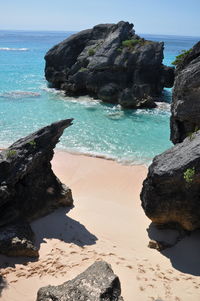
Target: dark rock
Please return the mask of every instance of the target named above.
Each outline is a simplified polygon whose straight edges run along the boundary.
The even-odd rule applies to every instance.
[[[156,249],[158,251],[162,251],[168,248],[172,248],[170,247],[174,246],[174,244],[170,244],[163,241],[150,240],[148,246],[148,247],[152,249]]]
[[[0,253],[9,256],[19,256],[38,257],[39,255],[38,250],[34,245],[33,241],[34,237],[34,234],[30,226],[27,222],[20,222],[20,221],[13,224],[8,225],[0,228]]]
[[[44,215],[50,212],[54,209],[60,206],[71,206],[73,202],[71,190],[64,185],[59,180],[54,174],[51,168],[51,161],[54,153],[53,150],[65,128],[72,124],[72,118],[54,123],[49,126],[45,127],[30,135],[17,141],[7,149],[0,153],[0,237],[6,236],[5,232],[8,231],[8,239],[13,231],[13,237],[18,237],[19,241],[15,244],[16,248],[9,252],[25,252],[23,246],[27,245],[28,253],[32,249],[33,253],[37,255],[33,249],[30,242],[31,230],[27,228],[27,232],[24,230],[26,227],[23,221],[30,221],[36,218]],[[4,245],[1,245],[0,250],[5,253]],[[21,247],[19,246],[21,240],[22,244]],[[18,224],[20,219],[22,224]],[[0,241],[4,243],[5,239]],[[23,251],[19,251],[20,247]],[[9,245],[9,238],[7,242]]]
[[[163,224],[178,223],[185,230],[191,231],[200,227],[200,165],[200,132],[197,132],[191,137],[186,138],[183,142],[178,144],[160,155],[156,156],[149,168],[149,171],[147,177],[143,183],[143,186],[141,194],[142,206],[147,216],[156,224]]]
[[[177,66],[176,73],[175,83],[173,91],[173,98],[171,110],[172,114],[171,119],[171,139],[174,144],[181,142],[189,135],[200,128],[200,42],[198,42],[192,49],[184,58],[182,62]]]
[[[1,297],[2,292],[4,288],[7,288],[7,280],[6,282],[5,277],[4,279],[2,275],[0,275],[0,297]]]
[[[72,280],[66,282],[61,285],[55,286],[49,286],[39,289],[37,296],[37,301],[74,301],[82,300],[83,301],[123,301],[123,298],[119,295],[121,295],[121,290],[119,278],[114,274],[112,270],[110,265],[105,262],[101,261],[96,262],[92,265],[85,271]]]
[[[136,35],[133,29],[133,25],[122,21],[117,24],[100,24],[91,29],[82,31],[77,34],[73,35],[48,51],[45,57],[46,62],[45,73],[46,78],[51,84],[54,87],[65,90],[67,95],[81,95],[88,94],[94,97],[98,97],[105,102],[118,103],[125,107],[131,108],[148,107],[155,107],[155,101],[161,94],[163,87],[172,87],[174,78],[174,68],[167,67],[162,64],[163,56],[163,43],[148,41]],[[127,88],[130,95],[127,102],[125,98]]]

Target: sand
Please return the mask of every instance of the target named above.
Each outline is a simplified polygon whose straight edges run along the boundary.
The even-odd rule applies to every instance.
[[[196,231],[192,235],[185,238],[172,248],[166,250],[161,253],[153,249],[148,248],[149,239],[176,240],[177,231],[156,230],[142,210],[139,196],[143,182],[147,173],[147,168],[143,166],[124,166],[116,162],[103,159],[71,154],[57,151],[52,162],[53,170],[62,181],[72,189],[74,200],[74,207],[70,210],[66,208],[60,208],[53,213],[32,223],[32,227],[36,234],[36,243],[40,248],[40,257],[36,262],[26,258],[10,258],[0,255],[1,273],[5,278],[7,286],[1,291],[0,301],[35,301],[38,288],[43,286],[60,284],[74,277],[84,270],[96,260],[104,260],[111,264],[114,271],[120,278],[122,289],[122,295],[125,301],[163,300],[172,301],[199,301],[200,277],[200,232]]]

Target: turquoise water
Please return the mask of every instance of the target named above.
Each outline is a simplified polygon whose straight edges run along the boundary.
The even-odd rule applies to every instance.
[[[95,155],[99,155],[129,163],[147,163],[151,161],[153,157],[171,146],[169,139],[169,124],[171,89],[165,90],[163,98],[169,103],[161,103],[158,108],[149,110],[139,110],[135,111],[127,110],[123,110],[117,106],[103,104],[88,97],[82,97],[78,99],[64,97],[62,92],[48,88],[44,76],[44,61],[43,57],[48,49],[71,34],[70,32],[35,32],[13,31],[0,31],[0,143],[2,147],[7,146],[19,138],[28,134],[52,122],[66,118],[74,118],[74,125],[66,130],[58,146],[60,148],[72,151]],[[165,41],[165,56],[164,63],[168,65],[173,61],[175,57],[181,50],[190,48],[199,39],[190,37],[143,35],[146,38],[158,41]]]

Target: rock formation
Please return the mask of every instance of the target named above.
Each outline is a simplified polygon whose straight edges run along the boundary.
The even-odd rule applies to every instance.
[[[117,103],[126,108],[140,108],[145,107],[152,108],[156,106],[155,101],[161,94],[163,87],[172,87],[174,79],[174,68],[168,67],[162,65],[164,44],[146,40],[136,35],[133,29],[133,25],[122,21],[117,24],[100,24],[91,29],[85,30],[73,35],[48,51],[45,57],[46,62],[45,73],[46,78],[52,87],[64,90],[67,95],[84,95],[88,94],[105,102]]]
[[[183,58],[178,65],[176,70],[176,74],[175,83],[173,91],[173,95],[171,123],[171,139],[174,144],[177,143],[182,142],[187,136],[200,129],[200,42],[198,42]]]
[[[65,128],[72,124],[72,118],[54,123],[49,126],[45,127],[30,135],[17,141],[8,148],[0,153],[0,252],[9,255],[18,255],[37,256],[38,254],[32,242],[33,233],[27,222],[50,212],[55,208],[62,206],[71,206],[73,202],[71,190],[61,183],[52,171],[50,162],[54,154],[53,150]]]
[[[37,297],[37,301],[75,301],[80,300],[87,301],[123,301],[123,298],[119,295],[121,295],[121,290],[119,278],[114,274],[110,266],[105,262],[101,261],[96,262],[85,271],[72,280],[68,281],[61,285],[55,286],[49,286],[42,288],[38,291]]]
[[[187,138],[183,142],[178,144],[161,154],[155,157],[152,164],[150,165],[147,177],[143,184],[143,188],[141,194],[142,206],[147,216],[156,224],[161,224],[178,223],[184,229],[189,231],[200,228],[200,147],[200,131]]]

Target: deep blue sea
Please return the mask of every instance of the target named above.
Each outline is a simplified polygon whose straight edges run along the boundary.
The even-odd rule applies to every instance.
[[[157,109],[145,110],[123,110],[118,106],[103,104],[88,97],[82,97],[78,99],[66,97],[62,92],[48,88],[44,75],[44,56],[48,49],[69,36],[71,32],[0,31],[0,147],[6,147],[18,139],[52,122],[67,118],[74,118],[74,125],[66,130],[58,146],[62,149],[94,155],[99,155],[129,163],[149,163],[155,155],[162,152],[171,146],[169,139],[169,124],[171,89],[165,89],[163,97],[167,103],[160,103]],[[154,35],[143,34],[142,36],[148,39],[165,42],[164,63],[169,66],[181,49],[189,49],[200,39],[193,37]]]

